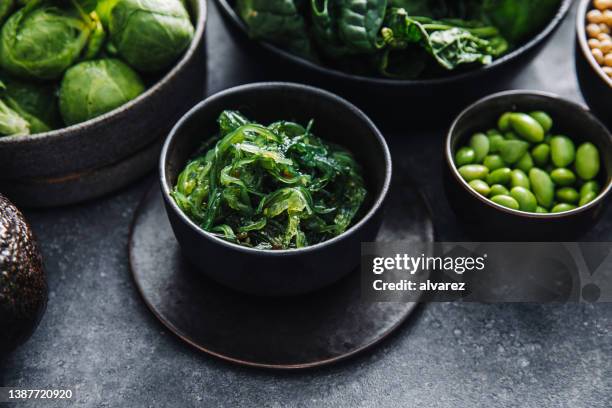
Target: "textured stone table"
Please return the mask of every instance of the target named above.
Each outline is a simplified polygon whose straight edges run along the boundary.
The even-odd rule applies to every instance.
[[[0,385],[27,387],[71,387],[76,390],[78,406],[99,407],[284,406],[392,407],[403,406],[436,407],[496,407],[500,406],[593,408],[610,406],[612,399],[612,305],[522,305],[424,304],[396,334],[375,349],[339,365],[303,372],[282,373],[240,368],[196,352],[163,329],[140,300],[130,277],[127,259],[128,230],[137,202],[155,178],[151,177],[115,195],[83,205],[47,211],[26,212],[42,244],[50,286],[50,298],[47,313],[34,337],[0,366]],[[420,183],[433,207],[438,238],[442,240],[462,240],[463,235],[444,198],[441,182],[441,156],[443,128],[414,137],[391,138],[396,164]],[[580,99],[575,83],[571,50],[573,46],[573,20],[571,14],[533,66],[518,77],[513,87],[549,90],[574,99]],[[215,8],[211,7],[208,31],[210,92],[257,79],[244,72],[250,62],[238,54],[221,24]],[[608,209],[603,219],[585,239],[612,242],[612,208]],[[49,401],[35,406],[53,407],[69,405]]]

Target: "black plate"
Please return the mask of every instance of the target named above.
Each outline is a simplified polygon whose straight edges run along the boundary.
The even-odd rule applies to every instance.
[[[184,261],[166,216],[159,187],[154,186],[144,197],[135,215],[130,238],[130,265],[136,285],[148,307],[165,326],[183,340],[201,351],[238,364],[279,369],[297,369],[324,365],[347,358],[379,342],[400,326],[416,307],[417,303],[361,303],[360,298],[360,277],[357,271],[329,288],[309,295],[286,298],[265,298],[246,295],[228,289],[202,276]],[[429,212],[421,195],[411,187],[397,187],[392,190],[379,240],[417,242],[428,242],[434,239],[433,228]]]
[[[443,119],[448,120],[466,104],[490,92],[504,89],[520,70],[529,63],[552,33],[557,29],[569,10],[572,0],[561,0],[557,11],[548,24],[530,39],[512,51],[487,66],[475,69],[461,71],[441,78],[406,80],[357,75],[320,65],[297,56],[267,42],[254,40],[249,37],[246,26],[233,8],[236,0],[216,0],[222,15],[233,38],[241,48],[260,64],[266,77],[261,79],[269,79],[301,82],[321,87],[345,97],[362,109],[380,125],[397,128],[408,120],[421,124],[435,118],[438,122]]]

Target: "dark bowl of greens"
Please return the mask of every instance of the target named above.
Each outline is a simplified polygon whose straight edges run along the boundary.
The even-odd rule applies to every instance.
[[[303,2],[290,0],[217,0],[232,33],[239,43],[278,78],[298,80],[334,90],[378,117],[401,119],[410,114],[412,120],[440,117],[440,112],[449,113],[491,89],[502,89],[505,81],[511,78],[519,67],[525,65],[559,24],[567,13],[571,0],[520,1],[510,0],[468,0],[456,1],[434,0],[371,0],[365,1],[315,0]]]
[[[498,241],[574,241],[595,224],[603,211],[612,189],[612,136],[603,124],[584,106],[549,93],[517,90],[499,93],[487,97],[470,106],[459,115],[450,128],[445,147],[445,190],[450,205],[474,239]]]
[[[612,103],[612,66],[605,64],[604,55],[612,52],[612,40],[610,34],[604,32],[597,34],[597,29],[588,33],[586,27],[593,24],[591,21],[601,21],[603,13],[597,13],[592,0],[582,0],[578,7],[576,21],[575,62],[578,81],[582,95],[590,108],[608,127],[612,128],[612,111],[610,107]],[[608,13],[612,12],[611,8]]]
[[[123,186],[154,167],[153,156],[173,123],[202,96],[205,90],[205,73],[204,30],[207,4],[202,0],[151,0],[146,3],[134,0],[33,0],[24,4],[9,0],[0,17],[0,188],[15,192],[14,200],[26,205],[42,206],[81,201]]]
[[[276,82],[244,85],[215,94],[196,106],[179,121],[164,144],[160,161],[161,187],[169,219],[185,257],[203,273],[222,284],[243,292],[260,295],[292,295],[310,292],[331,284],[356,269],[360,261],[360,243],[374,241],[381,223],[382,209],[391,181],[391,158],[384,139],[373,123],[359,110],[348,102],[326,91],[303,85]]]

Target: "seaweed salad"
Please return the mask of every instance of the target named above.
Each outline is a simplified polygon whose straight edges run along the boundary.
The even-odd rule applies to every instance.
[[[561,0],[306,0],[236,0],[236,8],[253,38],[270,42],[308,60],[352,73],[404,79],[440,77],[452,70],[489,64],[533,35],[550,20],[559,6]]]
[[[237,111],[223,111],[218,120],[220,132],[218,136],[204,143],[200,151],[186,166],[179,176],[171,195],[186,215],[205,230],[234,243],[261,249],[285,249],[300,248],[319,243],[343,233],[352,223],[366,197],[366,191],[359,166],[348,151],[338,146],[324,142],[312,133],[313,120],[305,127],[295,122],[281,121],[265,126],[250,121]]]

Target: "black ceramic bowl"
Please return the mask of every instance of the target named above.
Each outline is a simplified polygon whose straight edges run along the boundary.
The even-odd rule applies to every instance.
[[[206,56],[204,48],[204,36],[206,17],[206,2],[202,0],[189,0],[190,12],[196,30],[191,45],[173,67],[153,84],[140,96],[115,110],[85,122],[49,132],[26,136],[0,137],[0,190],[20,205],[41,207],[73,203],[96,197],[126,185],[154,168],[161,144],[172,125],[195,103],[203,98],[206,81]]]
[[[360,243],[374,241],[381,223],[382,207],[388,192],[392,171],[390,153],[383,137],[373,123],[358,109],[346,101],[328,92],[312,87],[289,83],[259,83],[232,88],[209,97],[187,113],[172,130],[163,147],[160,162],[161,188],[170,222],[185,257],[204,274],[225,285],[240,291],[260,295],[295,295],[315,290],[331,284],[354,270],[360,262]],[[250,118],[261,123],[269,123],[284,119],[305,123],[314,118],[314,131],[319,137],[343,146],[353,153],[358,163],[362,166],[368,197],[362,208],[362,217],[346,232],[328,241],[302,249],[272,251],[249,248],[228,242],[204,231],[184,214],[171,197],[170,192],[187,161],[205,139],[218,133],[217,117],[225,109],[238,110]]]
[[[605,74],[593,56],[587,43],[586,24],[586,13],[593,8],[592,4],[592,0],[581,0],[578,8],[576,22],[575,61],[578,81],[582,94],[592,111],[610,128],[612,128],[612,79]]]
[[[581,105],[547,93],[520,90],[504,92],[489,96],[475,103],[462,112],[452,125],[448,134],[445,147],[445,186],[448,201],[457,215],[466,225],[473,238],[482,241],[566,241],[575,240],[595,223],[602,211],[612,187],[612,136],[603,124],[587,109]],[[566,212],[555,214],[534,214],[513,210],[496,204],[475,192],[459,174],[454,163],[455,152],[458,148],[467,144],[467,140],[472,134],[494,127],[500,115],[508,111],[532,111],[542,110],[550,114],[554,120],[553,130],[554,134],[564,134],[570,137],[577,143],[589,141],[597,146],[602,157],[602,167],[599,180],[602,186],[602,191],[596,199],[585,206]]]
[[[547,25],[529,40],[511,52],[487,66],[436,79],[403,80],[354,75],[308,61],[267,42],[253,40],[249,37],[246,26],[234,9],[235,0],[217,0],[224,19],[233,37],[245,52],[265,67],[266,76],[273,75],[274,80],[288,80],[302,82],[328,89],[350,100],[374,118],[377,123],[384,123],[385,128],[403,126],[407,120],[421,124],[435,117],[438,122],[442,119],[450,119],[466,104],[491,91],[505,89],[504,84],[516,76],[516,71],[528,64],[539,49],[560,24],[570,7],[572,0],[561,0],[557,12]]]

